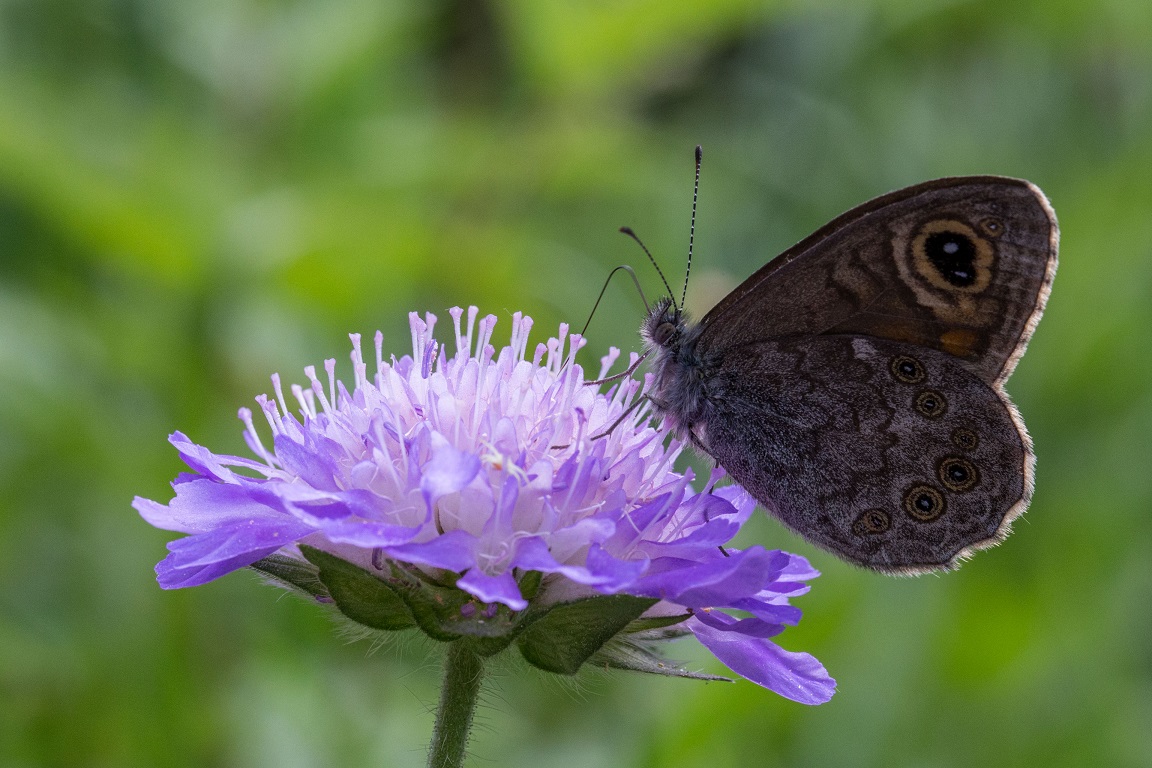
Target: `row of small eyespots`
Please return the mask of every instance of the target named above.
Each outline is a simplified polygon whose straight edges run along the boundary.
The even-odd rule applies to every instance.
[[[916,521],[929,522],[941,517],[946,508],[945,494],[938,488],[927,483],[916,483],[905,492],[902,505],[904,511]],[[959,493],[971,490],[979,483],[979,471],[971,461],[959,456],[946,456],[937,463],[937,479],[947,490]],[[908,355],[900,355],[891,359],[889,368],[895,379],[906,384],[918,384],[928,376],[921,362]],[[857,517],[852,526],[854,532],[861,536],[886,532],[891,526],[891,516],[884,509],[874,508],[866,510]],[[927,418],[938,419],[947,409],[946,399],[937,390],[925,389],[918,394],[914,402],[915,410]],[[979,443],[977,432],[960,426],[952,431],[950,438],[954,446],[966,451],[976,450]]]
[[[889,369],[894,378],[898,381],[905,384],[919,384],[927,378],[927,371],[921,362],[915,358],[907,355],[897,355],[890,360]],[[948,405],[947,400],[943,394],[936,390],[930,388],[926,388],[919,391],[913,400],[913,408],[924,417],[935,419],[940,417],[946,413]]]
[[[915,483],[904,493],[902,505],[902,510],[917,522],[930,522],[940,517],[946,509],[945,493],[933,485],[925,483]],[[960,493],[970,490],[979,483],[979,473],[975,466],[967,459],[955,456],[947,456],[937,464],[937,478],[947,490]],[[884,533],[891,528],[891,516],[884,509],[872,508],[861,513],[853,523],[853,532],[861,536]]]

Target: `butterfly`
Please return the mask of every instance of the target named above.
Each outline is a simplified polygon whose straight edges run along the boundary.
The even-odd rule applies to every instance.
[[[654,377],[647,397],[667,427],[716,461],[770,513],[807,540],[849,562],[885,573],[912,573],[952,568],[972,553],[1001,542],[1032,496],[1035,456],[1023,420],[1003,389],[1041,317],[1056,269],[1059,232],[1055,214],[1043,193],[1028,181],[992,176],[940,178],[886,194],[848,211],[763,266],[694,324],[670,296],[654,303],[641,327]]]

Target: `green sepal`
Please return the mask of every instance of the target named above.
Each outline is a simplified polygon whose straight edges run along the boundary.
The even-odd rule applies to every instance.
[[[636,642],[622,635],[605,644],[588,662],[593,665],[643,673],[708,681],[733,682],[730,678],[703,673],[692,672],[665,658],[644,644]]]
[[[374,629],[390,631],[410,629],[418,625],[406,603],[388,584],[359,567],[323,551],[301,544],[300,549],[306,558],[319,569],[319,577],[340,612],[353,621]]]
[[[534,666],[549,672],[572,675],[607,643],[658,601],[650,598],[641,598],[628,595],[610,595],[593,597],[556,605],[530,623],[517,638],[518,647],[526,660]]]
[[[319,568],[319,576],[341,613],[356,622],[375,629],[398,630],[417,627],[431,638],[446,643],[468,637],[472,649],[479,655],[488,656],[503,650],[512,640],[517,617],[507,606],[497,605],[491,617],[484,614],[487,607],[454,586],[448,586],[417,569],[406,568],[392,562],[387,563],[388,571],[378,575],[321,550],[301,545],[305,557]],[[448,574],[452,582],[458,577]],[[474,609],[466,613],[469,603]]]
[[[454,586],[442,586],[418,570],[405,569],[393,563],[390,585],[405,602],[421,630],[434,639],[446,642],[450,642],[466,637],[472,640],[471,647],[477,653],[484,656],[491,655],[506,647],[511,641],[518,616],[504,605],[496,605],[494,614],[486,617],[484,609],[492,609]],[[475,610],[465,616],[465,607],[471,604]]]
[[[529,571],[524,574],[517,583],[522,596],[527,601],[531,601],[536,597],[542,582],[544,574],[539,571]]]
[[[662,629],[680,624],[692,617],[692,613],[686,613],[668,616],[646,617],[640,618],[633,621],[625,628],[624,632],[628,634],[632,634]],[[686,630],[681,634],[688,633]]]
[[[319,577],[317,568],[310,563],[282,555],[274,554],[247,566],[284,588],[299,592],[306,596],[316,599],[325,600],[331,599],[330,594]]]

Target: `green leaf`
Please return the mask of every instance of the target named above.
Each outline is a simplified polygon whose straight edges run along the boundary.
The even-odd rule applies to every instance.
[[[612,595],[593,597],[554,606],[526,628],[517,640],[521,652],[529,663],[543,670],[560,674],[575,674],[581,666],[608,642],[653,605],[658,600],[627,595]]]
[[[405,601],[385,582],[361,568],[328,553],[302,544],[300,548],[306,558],[319,569],[319,577],[341,613],[356,622],[375,629],[391,631],[409,629],[417,625]]]
[[[318,574],[318,569],[311,564],[297,559],[281,555],[273,554],[248,566],[283,587],[303,594],[313,598],[331,598]]]

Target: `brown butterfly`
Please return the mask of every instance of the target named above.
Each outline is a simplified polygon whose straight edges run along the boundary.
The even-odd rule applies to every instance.
[[[1023,421],[1003,389],[1042,314],[1057,265],[1058,226],[1044,193],[1025,180],[987,176],[936,179],[882,196],[845,213],[765,265],[696,323],[690,322],[671,297],[655,303],[641,330],[652,354],[654,382],[649,398],[667,425],[717,461],[772,514],[808,540],[850,562],[885,572],[908,573],[951,567],[975,551],[999,543],[1031,500],[1035,456]]]

